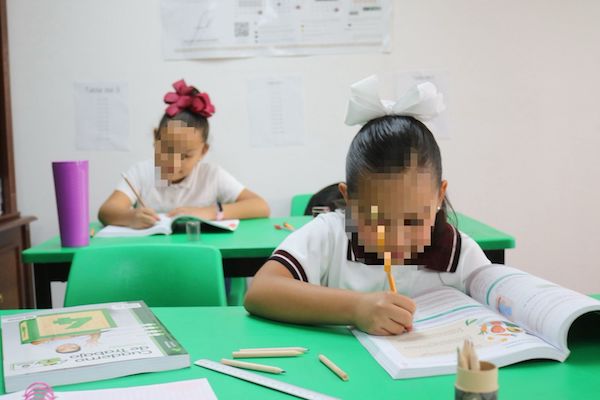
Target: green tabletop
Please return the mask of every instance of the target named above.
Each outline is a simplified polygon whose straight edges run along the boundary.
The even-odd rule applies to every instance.
[[[188,242],[186,234],[158,235],[138,237],[102,238],[94,237],[90,239],[90,246],[110,246],[116,244],[139,243],[196,243],[210,245],[220,248],[223,258],[234,258],[269,257],[278,244],[291,232],[284,230],[276,230],[274,224],[280,225],[287,222],[297,229],[311,220],[312,216],[298,216],[296,217],[248,219],[240,221],[238,229],[233,232],[220,232],[202,233],[200,242]],[[61,247],[60,237],[58,236],[26,250],[22,253],[23,263],[48,263],[71,262],[74,255],[78,248]],[[102,226],[98,223],[92,223],[92,228],[98,231]]]
[[[275,224],[289,223],[297,229],[313,218],[309,216],[296,216],[294,217],[250,219],[241,221],[239,227],[235,232],[211,233],[202,233],[200,243],[215,246],[221,250],[223,258],[233,258],[268,257],[282,240],[290,233],[285,230],[278,230],[274,228]],[[470,236],[480,245],[483,250],[502,250],[515,247],[515,241],[513,237],[467,216],[457,213],[457,225],[459,229]],[[23,251],[22,258],[25,263],[52,263],[71,262],[77,248],[60,247],[60,238],[57,236],[47,241]],[[186,234],[175,234],[171,235],[158,235],[143,237],[113,238],[91,238],[90,246],[99,246],[130,243],[178,243],[187,242]],[[92,228],[98,231],[102,226],[98,223],[93,223]]]
[[[473,238],[483,250],[497,250],[515,248],[515,241],[514,237],[481,222],[457,212],[456,215],[456,222],[454,225],[461,231]]]
[[[280,366],[287,371],[282,375],[260,374],[343,399],[452,399],[455,376],[451,375],[401,380],[393,380],[346,328],[313,327],[284,324],[249,316],[242,307],[207,307],[203,308],[153,308],[154,312],[190,353],[192,361],[205,358],[218,361],[222,358],[231,358],[232,351],[247,347],[295,346],[309,347],[310,351],[304,355],[292,358],[270,359],[265,364]],[[570,341],[571,356],[564,363],[544,360],[529,361],[501,368],[499,372],[499,399],[589,399],[600,394],[600,345],[598,338],[589,336]],[[292,398],[274,391],[195,366],[186,369],[137,375],[102,381],[58,387],[57,390],[80,390],[131,386],[207,377],[216,395],[222,399],[271,399]],[[349,374],[349,382],[343,382],[316,359],[321,352],[326,355]],[[3,381],[0,385],[0,394],[4,390]],[[14,311],[0,311],[1,315]]]

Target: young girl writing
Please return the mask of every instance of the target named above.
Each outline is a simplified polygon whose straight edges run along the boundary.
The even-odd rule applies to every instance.
[[[431,82],[420,84],[394,104],[379,100],[375,76],[352,85],[353,92],[346,119],[348,124],[365,123],[351,143],[346,160],[346,183],[339,183],[339,189],[347,204],[345,211],[322,214],[286,238],[256,275],[245,299],[245,307],[250,313],[288,322],[312,324],[349,324],[371,334],[384,335],[399,334],[411,329],[415,305],[409,296],[432,287],[447,285],[465,291],[465,278],[475,269],[490,263],[476,243],[447,222],[445,197],[448,183],[443,179],[440,151],[432,133],[419,119],[430,119],[443,109],[442,97]],[[393,282],[389,282],[383,267],[384,252],[391,256]],[[390,283],[394,283],[401,294],[390,291]]]
[[[215,110],[207,93],[199,92],[195,87],[187,85],[181,80],[173,84],[175,91],[166,94],[164,100],[169,104],[155,132],[154,159],[141,162],[133,166],[125,175],[142,200],[143,204],[138,204],[137,196],[125,179],[121,180],[116,189],[99,209],[99,220],[105,224],[127,226],[139,229],[150,227],[159,219],[157,213],[166,213],[170,216],[185,214],[213,220],[261,217],[269,216],[269,207],[261,197],[246,188],[222,168],[202,161],[209,148],[208,140],[209,132],[208,118],[214,114]]]

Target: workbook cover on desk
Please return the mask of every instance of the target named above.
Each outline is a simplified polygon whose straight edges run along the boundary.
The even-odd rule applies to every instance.
[[[33,382],[40,381],[53,385],[60,385],[99,380],[140,373],[184,368],[190,365],[189,354],[142,301],[91,305],[45,310],[1,317],[4,380],[6,391],[10,392],[24,389]]]
[[[563,362],[568,357],[567,338],[569,330],[576,319],[583,315],[600,311],[600,301],[510,267],[495,264],[477,269],[467,280],[466,285],[469,295],[450,287],[440,287],[413,297],[418,307],[413,318],[413,331],[397,336],[373,336],[354,329],[354,334],[373,356],[394,379],[451,374],[456,372],[457,360],[456,350],[467,337],[473,341],[480,359],[492,362],[499,367],[531,359],[551,359]]]
[[[100,230],[94,237],[117,237],[140,236],[148,236],[158,234],[168,235],[177,232],[185,232],[185,226],[186,222],[195,220],[201,222],[201,227],[202,231],[217,231],[232,232],[236,230],[239,225],[239,219],[224,220],[216,221],[202,219],[194,216],[186,215],[181,215],[171,218],[164,214],[159,214],[160,220],[154,226],[144,229],[136,229],[120,226],[109,225]]]

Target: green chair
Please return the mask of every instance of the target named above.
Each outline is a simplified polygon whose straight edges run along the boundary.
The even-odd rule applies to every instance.
[[[221,255],[218,249],[208,246],[177,244],[135,244],[81,249],[74,256],[68,279],[64,305],[69,306],[108,302],[142,300],[149,306],[158,307],[201,306],[227,306]]]
[[[305,215],[304,212],[310,200],[313,195],[312,193],[308,194],[299,194],[292,197],[291,205],[291,209],[290,216],[301,216]]]
[[[247,289],[247,278],[243,277],[236,277],[234,278],[230,278],[230,283],[229,290],[227,294],[227,304],[230,306],[242,306]]]

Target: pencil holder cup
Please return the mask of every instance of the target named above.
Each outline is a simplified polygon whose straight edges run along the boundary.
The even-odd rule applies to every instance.
[[[81,247],[89,244],[89,216],[88,181],[88,161],[63,161],[52,163],[57,209],[58,214],[61,243],[62,247]]]
[[[484,361],[480,361],[480,370],[476,371],[461,368],[457,368],[457,374],[455,386],[455,400],[497,400],[498,396],[498,369],[494,364]]]

